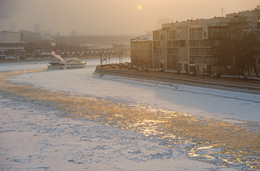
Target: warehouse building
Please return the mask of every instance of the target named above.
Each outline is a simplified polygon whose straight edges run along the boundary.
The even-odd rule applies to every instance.
[[[20,32],[13,32],[5,31],[1,31],[0,34],[0,43],[1,59],[8,59],[19,58],[21,55],[22,57],[25,55],[24,48],[24,42],[21,41],[21,39]]]

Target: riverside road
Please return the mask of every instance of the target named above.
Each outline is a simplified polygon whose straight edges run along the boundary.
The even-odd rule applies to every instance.
[[[224,90],[228,90],[256,94],[260,94],[260,80],[254,80],[235,78],[219,78],[207,76],[193,76],[186,74],[178,74],[169,72],[147,71],[140,71],[132,69],[122,68],[112,68],[112,67],[108,65],[106,66],[99,66],[97,67],[95,72],[101,75],[113,75],[134,78],[139,78],[148,80],[152,80],[183,84],[198,86],[202,87],[215,88]]]

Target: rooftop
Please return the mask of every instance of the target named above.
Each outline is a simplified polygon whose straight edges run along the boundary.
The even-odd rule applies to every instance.
[[[143,35],[141,36],[140,36],[131,40],[132,42],[143,41],[152,41],[153,40],[153,36],[151,35]]]

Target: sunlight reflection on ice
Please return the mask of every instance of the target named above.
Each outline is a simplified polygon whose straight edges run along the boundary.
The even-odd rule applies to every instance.
[[[259,125],[245,122],[241,123],[231,123],[220,120],[215,120],[204,118],[195,117],[187,114],[141,106],[130,106],[103,99],[99,99],[81,96],[70,95],[63,93],[52,92],[48,90],[42,90],[29,85],[21,85],[9,82],[8,78],[12,76],[29,72],[42,71],[44,70],[34,70],[30,71],[21,71],[0,73],[0,90],[9,92],[32,99],[34,101],[38,100],[47,102],[54,105],[57,109],[63,111],[62,115],[66,117],[81,119],[87,119],[101,122],[105,124],[143,133],[145,135],[167,140],[172,147],[182,147],[190,150],[189,156],[202,161],[213,163],[217,165],[228,166],[238,166],[239,169],[260,168],[259,163],[260,145]],[[247,128],[250,128],[257,131],[251,131]]]

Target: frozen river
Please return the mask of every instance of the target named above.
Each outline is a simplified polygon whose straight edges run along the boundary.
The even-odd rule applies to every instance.
[[[98,60],[87,60],[88,67],[84,69],[47,71],[29,73],[11,77],[11,82],[41,88],[42,92],[35,91],[36,100],[31,101],[32,96],[15,95],[2,91],[0,95],[1,117],[0,168],[12,170],[43,170],[41,169],[52,170],[58,169],[63,170],[80,169],[101,170],[107,169],[114,170],[175,170],[192,169],[198,170],[227,169],[221,165],[238,169],[252,167],[259,164],[257,160],[250,160],[248,166],[237,160],[229,160],[227,156],[221,154],[221,149],[203,140],[203,145],[198,146],[198,141],[193,142],[187,138],[180,142],[180,136],[191,137],[195,133],[190,130],[203,129],[206,127],[197,123],[216,121],[213,130],[213,125],[208,126],[209,130],[222,131],[221,125],[226,124],[225,128],[237,129],[244,125],[241,134],[249,135],[245,127],[251,130],[259,129],[260,96],[251,94],[212,89],[150,81],[143,81],[112,76],[96,77],[93,73],[95,69],[93,65],[98,64]],[[0,72],[5,73],[15,70],[36,69],[47,66],[46,62],[40,63],[26,63],[20,64],[14,63],[0,64]],[[219,143],[228,143],[213,132],[206,132],[198,136],[208,139],[210,135],[215,136]],[[180,127],[169,128],[169,124],[175,126],[178,123],[183,123]],[[177,128],[187,129],[188,134],[176,130]],[[224,132],[222,137],[228,136],[231,132]],[[44,100],[44,95],[49,95],[50,99]],[[52,94],[60,99],[51,98]],[[185,124],[191,123],[192,129]],[[256,132],[252,131],[256,136],[260,136]],[[238,132],[233,132],[235,138]],[[83,100],[87,104],[80,104]],[[94,105],[86,107],[90,103]],[[178,116],[174,120],[172,116]],[[204,161],[200,162],[192,158]],[[93,113],[94,117],[88,113]]]
[[[259,113],[260,109],[260,95],[258,95],[243,93],[190,86],[164,83],[151,81],[142,81],[134,79],[124,78],[113,76],[106,76],[102,78],[96,78],[93,74],[95,67],[92,65],[99,64],[99,60],[92,60],[87,62],[90,66],[85,69],[73,70],[60,70],[26,74],[14,78],[13,81],[26,84],[31,84],[44,89],[69,93],[71,94],[89,96],[93,97],[110,99],[114,101],[118,101],[130,104],[133,104],[149,106],[153,108],[159,108],[173,111],[186,113],[199,116],[214,117],[229,119],[240,120],[255,121],[260,122],[260,117]],[[44,64],[26,65],[17,67],[7,66],[2,68],[2,70],[20,69],[28,67],[29,68],[35,68],[44,67],[47,65],[43,63]],[[115,58],[113,62],[118,62]],[[125,61],[129,61],[126,58]]]

